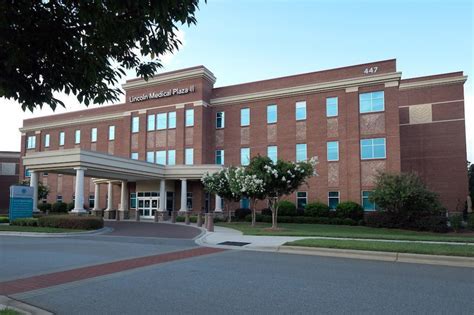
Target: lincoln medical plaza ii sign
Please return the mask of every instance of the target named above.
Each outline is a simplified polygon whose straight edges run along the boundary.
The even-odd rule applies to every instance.
[[[177,95],[181,95],[195,92],[195,87],[196,86],[192,85],[190,87],[182,88],[174,88],[157,92],[151,92],[136,96],[130,96],[129,100],[131,103],[145,101],[147,100],[163,98]]]

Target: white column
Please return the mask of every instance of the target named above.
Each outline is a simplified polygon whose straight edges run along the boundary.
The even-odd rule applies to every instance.
[[[215,195],[215,208],[214,212],[222,212],[221,201],[221,197],[217,195]]]
[[[122,181],[121,184],[121,198],[120,211],[128,211],[128,192],[127,181]]]
[[[160,182],[160,200],[159,207],[158,211],[163,212],[167,211],[166,210],[166,182],[163,178]]]
[[[109,181],[108,184],[108,191],[107,206],[106,210],[113,210],[113,186],[112,182]]]
[[[179,211],[182,212],[186,212],[187,210],[187,203],[186,205],[187,197],[187,180],[185,179],[181,179],[181,207]]]
[[[77,170],[76,171],[75,192],[75,202],[74,209],[70,211],[72,212],[70,213],[78,213],[76,214],[86,213],[86,211],[83,206],[84,204],[84,172],[86,169],[82,167],[78,167],[73,169]]]
[[[94,206],[93,210],[100,210],[99,202],[100,198],[100,185],[97,183],[95,183],[94,202]]]
[[[33,187],[33,212],[37,212],[41,211],[38,209],[38,172],[36,171],[30,171],[30,187]]]

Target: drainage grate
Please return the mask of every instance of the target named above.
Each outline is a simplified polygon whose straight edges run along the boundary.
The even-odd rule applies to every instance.
[[[219,243],[216,245],[222,245],[239,246],[244,246],[249,244],[251,243],[243,242],[227,241]]]

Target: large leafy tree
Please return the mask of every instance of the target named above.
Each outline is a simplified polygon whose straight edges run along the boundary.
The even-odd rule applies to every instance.
[[[65,106],[63,102],[53,96],[53,92],[74,93],[79,101],[87,106],[92,103],[99,104],[110,101],[117,101],[121,91],[114,87],[125,74],[125,69],[135,69],[137,75],[147,79],[154,74],[161,65],[157,56],[176,50],[180,43],[177,37],[177,24],[196,24],[195,12],[198,7],[199,0],[158,0],[102,1],[59,0],[39,1],[9,0],[0,2],[0,97],[17,100],[24,110],[33,110],[46,104],[55,109],[58,105]],[[141,56],[148,56],[150,60],[146,61]]]

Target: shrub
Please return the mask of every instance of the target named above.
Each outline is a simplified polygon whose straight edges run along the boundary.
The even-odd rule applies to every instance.
[[[285,200],[281,201],[280,200],[279,205],[278,216],[296,216],[296,208],[295,204],[289,201]]]
[[[183,216],[177,216],[176,218],[176,222],[185,222],[185,217]]]
[[[9,219],[10,218],[1,216],[0,219],[0,223],[8,223],[9,221]]]
[[[38,226],[56,228],[78,229],[87,230],[99,229],[103,227],[104,223],[103,219],[101,218],[89,216],[83,216],[61,215],[53,215],[49,216],[44,216],[38,219]]]
[[[362,219],[358,221],[357,224],[357,225],[361,226],[365,226],[366,224],[365,220],[363,219]]]
[[[18,226],[38,226],[38,219],[34,218],[19,218],[14,220],[9,224],[13,225]]]
[[[38,205],[38,209],[43,212],[50,211],[51,211],[52,207],[52,204],[48,203],[41,203],[39,204]]]
[[[467,228],[471,230],[474,230],[474,213],[470,214],[469,213],[467,220]]]
[[[447,222],[447,218],[444,216],[426,216],[428,217],[423,217],[417,220],[416,223],[417,230],[424,231],[430,231],[438,233],[445,233],[449,231]]]
[[[265,208],[261,210],[261,214],[264,215],[266,215],[271,216],[272,214],[272,212],[270,208]]]
[[[315,217],[329,217],[330,210],[329,206],[323,203],[319,202],[314,202],[306,205],[304,214],[306,215],[304,216]]]
[[[66,213],[67,211],[67,204],[63,202],[57,202],[52,205],[51,212],[60,213]]]
[[[462,220],[462,215],[452,215],[449,219],[450,224],[452,229],[457,232],[459,232],[462,228],[463,227],[462,224],[463,218]]]
[[[334,225],[343,225],[344,221],[342,218],[330,218],[329,220],[329,224]]]
[[[247,208],[239,208],[235,210],[234,215],[237,220],[241,221],[245,220],[245,217],[250,214],[251,214],[251,210]]]
[[[400,227],[400,223],[397,220],[397,216],[394,216],[386,212],[379,211],[367,214],[366,213],[365,221],[367,226],[371,227],[382,228],[407,228],[415,230],[424,231],[430,231],[439,233],[443,233],[448,231],[447,220],[445,216],[439,215],[424,216],[416,219],[408,225],[406,224]]]
[[[69,202],[71,203],[67,203],[67,212],[68,212],[74,209],[75,205],[74,202]]]
[[[256,222],[262,222],[263,220],[263,215],[259,214],[256,214]],[[247,222],[252,222],[252,216],[253,215],[249,214],[247,215],[246,215],[244,220]]]
[[[346,202],[339,203],[336,208],[336,216],[340,218],[348,218],[357,221],[364,218],[364,211],[362,207],[362,206],[355,202],[350,201],[346,201]]]
[[[348,225],[353,226],[358,225],[357,221],[354,220],[350,218],[346,218],[342,219],[342,224],[344,225]]]

